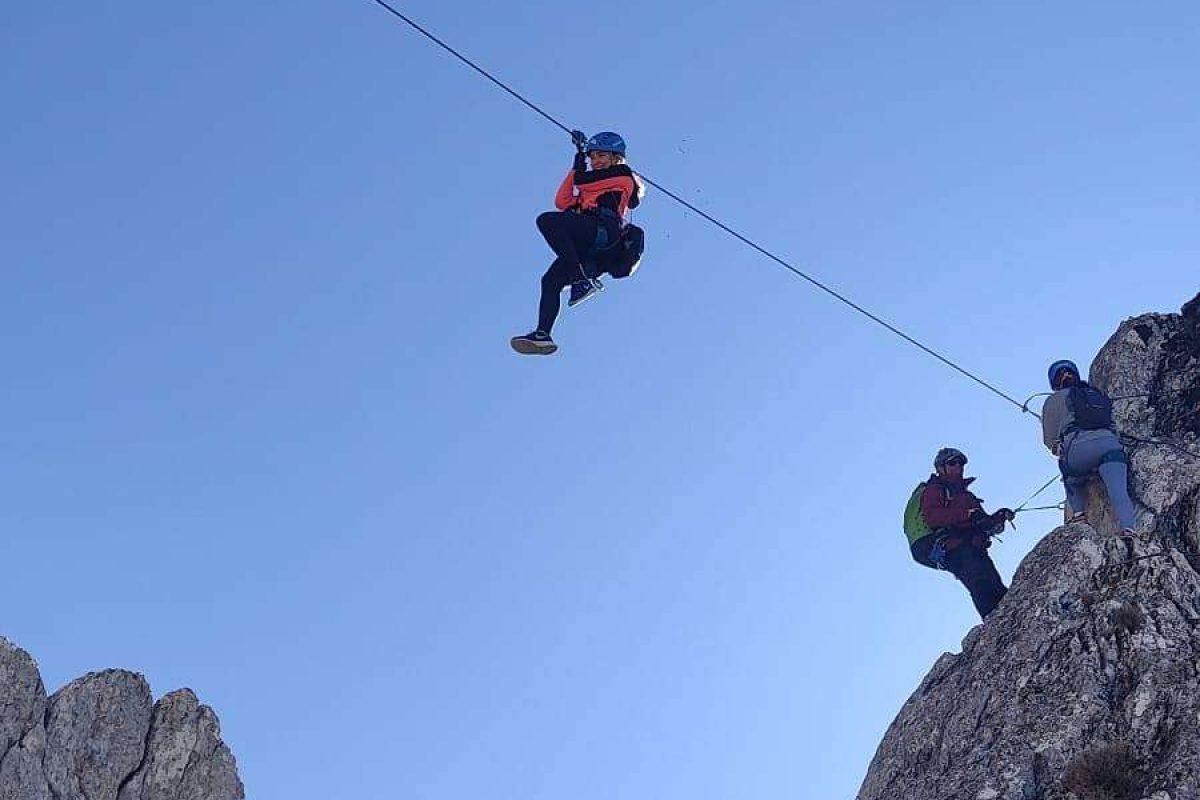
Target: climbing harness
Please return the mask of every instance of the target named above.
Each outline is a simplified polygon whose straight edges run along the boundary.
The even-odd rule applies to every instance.
[[[590,284],[597,291],[603,291],[603,285],[599,280],[599,275],[607,271],[615,280],[629,277],[637,270],[644,252],[645,234],[643,229],[632,223],[621,224],[618,215],[610,209],[601,207],[589,213],[615,220],[619,226],[615,238],[611,236],[607,227],[602,223],[597,225],[597,234],[594,243],[583,256],[580,263],[581,281]]]
[[[638,172],[643,181],[721,230],[872,321],[1009,403],[1040,419],[1040,415],[1030,411],[1017,400],[994,385],[958,364],[847,297],[694,205],[676,193]],[[376,4],[400,20],[559,129],[571,136],[573,141],[575,131],[545,111],[384,0],[371,0]]]

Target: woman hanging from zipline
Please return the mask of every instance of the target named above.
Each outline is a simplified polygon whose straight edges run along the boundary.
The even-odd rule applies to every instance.
[[[573,167],[562,182],[555,197],[557,211],[542,213],[537,219],[537,227],[557,257],[541,278],[541,293],[537,327],[531,333],[511,338],[511,347],[520,354],[549,355],[558,349],[550,334],[560,309],[562,289],[570,287],[569,307],[577,305],[604,288],[597,277],[607,270],[615,277],[627,277],[636,266],[641,254],[641,231],[637,230],[634,242],[623,236],[626,211],[638,206],[644,194],[644,184],[625,162],[626,145],[622,137],[613,132],[601,132],[589,138],[579,131],[572,131],[572,138],[577,150]]]

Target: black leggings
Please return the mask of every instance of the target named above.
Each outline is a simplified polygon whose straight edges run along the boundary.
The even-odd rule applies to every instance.
[[[537,329],[549,334],[560,310],[561,303],[560,292],[572,283],[585,279],[583,260],[596,244],[598,226],[604,225],[610,242],[615,241],[618,232],[615,224],[594,215],[569,212],[545,212],[537,218],[538,229],[557,256],[542,277],[538,324]]]

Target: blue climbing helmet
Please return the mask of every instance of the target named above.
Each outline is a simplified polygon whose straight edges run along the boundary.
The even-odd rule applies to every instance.
[[[598,152],[608,152],[623,156],[626,154],[626,144],[623,138],[618,134],[610,131],[606,131],[595,134],[588,139],[585,148],[587,153]]]
[[[1068,371],[1073,372],[1076,376],[1080,376],[1079,370],[1075,363],[1069,360],[1059,360],[1050,365],[1048,372],[1049,385],[1052,390],[1058,390],[1057,382],[1062,373]]]

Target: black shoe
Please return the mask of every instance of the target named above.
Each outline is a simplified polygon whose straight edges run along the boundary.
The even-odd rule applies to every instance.
[[[553,353],[557,350],[557,346],[553,341],[549,334],[539,330],[535,330],[527,335],[512,337],[510,344],[516,352],[527,355],[548,355]]]
[[[583,302],[604,289],[603,285],[598,278],[591,278],[574,282],[571,286],[571,292],[568,301],[568,306],[573,307]]]

